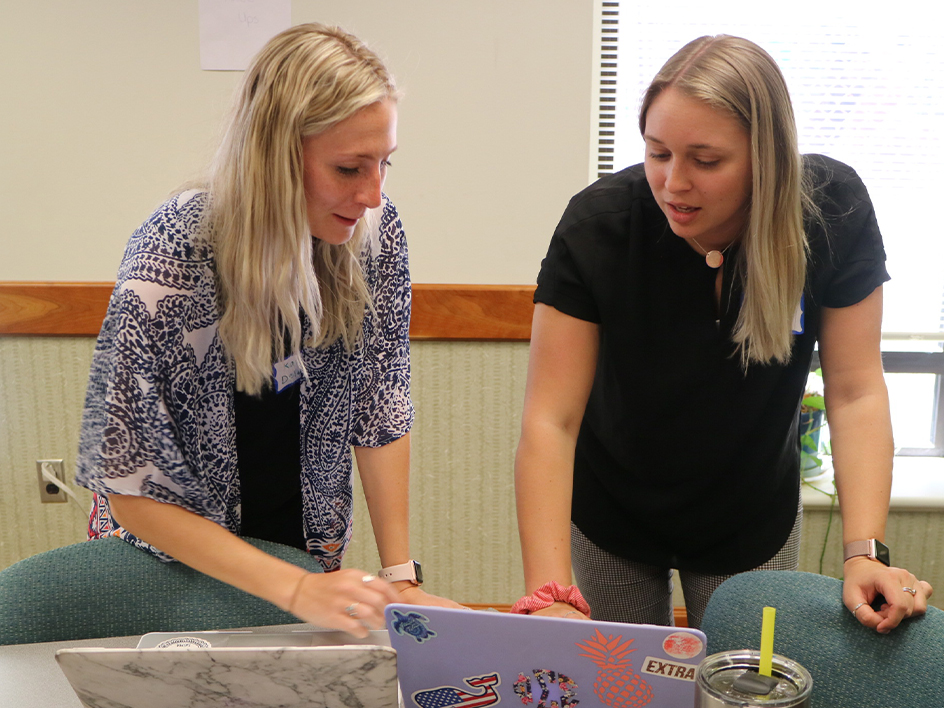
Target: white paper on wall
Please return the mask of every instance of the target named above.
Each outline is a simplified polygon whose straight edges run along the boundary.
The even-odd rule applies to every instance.
[[[275,35],[291,26],[291,0],[199,0],[200,58],[202,70],[245,70],[251,58]]]

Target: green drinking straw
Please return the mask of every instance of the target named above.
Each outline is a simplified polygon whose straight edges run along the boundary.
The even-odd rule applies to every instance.
[[[772,607],[763,607],[762,630],[759,667],[758,674],[770,677],[772,674],[772,662],[776,609]]]

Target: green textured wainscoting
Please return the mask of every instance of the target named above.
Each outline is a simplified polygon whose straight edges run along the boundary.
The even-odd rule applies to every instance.
[[[520,432],[520,416],[526,379],[528,343],[484,342],[414,342],[412,346],[413,396],[417,416],[412,435],[411,530],[413,552],[423,565],[429,591],[461,602],[511,604],[525,592],[514,501],[513,460]],[[361,493],[356,493],[355,535],[344,564],[376,571],[379,563]]]
[[[423,562],[430,591],[464,602],[509,604],[524,592],[513,496],[512,465],[519,429],[527,364],[527,342],[417,341],[413,343],[413,393],[417,414],[413,435],[412,513],[411,526],[414,555]],[[87,337],[8,337],[0,337],[0,486],[0,569],[36,553],[84,539],[89,495],[80,489],[81,503],[40,504],[35,460],[62,457],[71,484],[83,397],[94,340]],[[887,535],[896,563],[913,569],[939,589],[932,603],[942,606],[944,599],[944,515],[938,511],[892,511]],[[355,536],[344,565],[376,571],[378,559],[360,491],[356,493]],[[800,569],[816,572],[829,511],[819,508],[806,510]],[[841,574],[838,513],[831,531],[823,571],[830,576]]]
[[[67,482],[72,485],[77,450],[78,432],[86,385],[95,339],[86,337],[0,337],[0,489],[0,569],[36,553],[83,540],[86,536],[87,511],[91,502],[91,493],[77,488],[81,502],[41,504],[36,465],[36,459],[63,459]]]
[[[524,592],[514,508],[512,466],[519,430],[527,362],[527,342],[413,342],[413,394],[417,417],[412,436],[413,452],[411,535],[414,555],[423,562],[430,591],[468,602],[510,604]],[[39,552],[85,539],[90,493],[80,489],[82,503],[40,504],[35,460],[63,458],[68,480],[72,484],[83,398],[95,340],[85,337],[10,337],[0,337],[0,484],[5,491],[0,497],[0,568]],[[344,565],[376,571],[378,559],[361,491],[355,491],[355,536]]]

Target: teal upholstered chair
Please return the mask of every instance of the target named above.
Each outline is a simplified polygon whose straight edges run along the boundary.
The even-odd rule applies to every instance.
[[[775,652],[797,661],[810,671],[813,678],[812,706],[834,708],[890,708],[894,706],[944,706],[944,611],[931,607],[926,615],[906,620],[888,635],[880,635],[860,625],[841,602],[841,581],[809,573],[781,571],[755,571],[738,575],[724,582],[712,596],[707,607],[702,628],[708,637],[708,653],[740,649],[759,649],[763,606],[777,607]]]
[[[117,538],[83,542],[37,554],[0,571],[0,644],[16,644],[144,634],[153,631],[192,631],[293,623],[301,621],[269,603],[178,563],[165,563]],[[271,542],[245,539],[260,549],[313,572],[320,572],[321,567],[313,557],[298,549]]]

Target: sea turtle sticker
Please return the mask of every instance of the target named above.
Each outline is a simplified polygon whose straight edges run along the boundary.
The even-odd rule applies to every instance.
[[[419,644],[436,636],[436,632],[432,630],[427,626],[430,620],[425,616],[417,612],[402,613],[398,610],[392,610],[393,619],[391,625],[394,631],[401,636],[405,635],[414,638]]]

